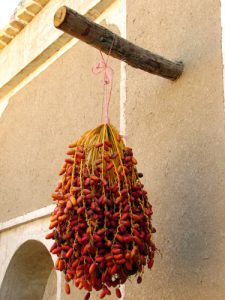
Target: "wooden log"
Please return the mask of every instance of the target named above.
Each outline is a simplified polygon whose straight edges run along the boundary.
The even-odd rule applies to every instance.
[[[115,34],[104,27],[99,25],[73,10],[65,6],[61,6],[56,12],[54,18],[54,23],[55,27],[83,41],[107,54],[111,51],[110,55],[115,58],[124,61],[131,66],[156,75],[172,80],[178,79],[181,75],[184,67],[182,62],[173,62],[140,47]]]

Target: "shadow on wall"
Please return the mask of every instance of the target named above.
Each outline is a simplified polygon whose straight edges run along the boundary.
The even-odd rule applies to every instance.
[[[53,269],[53,263],[52,259],[45,246],[40,242],[34,240],[30,240],[21,245],[12,258],[5,275],[0,291],[0,299],[17,300],[26,300],[31,299],[35,300],[48,299],[55,299],[56,295],[56,280],[56,273]]]

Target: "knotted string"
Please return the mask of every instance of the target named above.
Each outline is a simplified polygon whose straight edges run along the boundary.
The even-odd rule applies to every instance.
[[[103,112],[105,112],[105,122],[109,124],[109,106],[111,98],[113,82],[113,78],[114,72],[112,68],[108,63],[109,57],[110,56],[113,45],[114,44],[115,36],[114,35],[113,39],[109,52],[106,59],[104,57],[102,52],[100,50],[101,59],[96,66],[92,69],[93,73],[97,75],[101,73],[104,73],[103,81],[104,85],[104,96],[102,104],[101,122],[103,122]]]

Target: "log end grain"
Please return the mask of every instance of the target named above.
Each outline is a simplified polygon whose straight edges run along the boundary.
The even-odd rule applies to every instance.
[[[54,26],[57,28],[61,27],[60,26],[64,21],[66,17],[67,13],[67,7],[65,6],[63,6],[59,8],[56,12],[54,16]]]

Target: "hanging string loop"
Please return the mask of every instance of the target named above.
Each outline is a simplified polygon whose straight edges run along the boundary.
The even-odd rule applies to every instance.
[[[103,111],[105,115],[105,121],[108,125],[109,121],[109,106],[111,98],[113,82],[114,71],[108,62],[114,42],[115,38],[115,34],[108,54],[106,60],[104,57],[102,52],[100,51],[101,60],[98,63],[92,70],[92,72],[96,75],[103,73],[104,75],[103,79],[104,89],[104,95],[102,107],[102,115],[101,120],[103,123]]]

